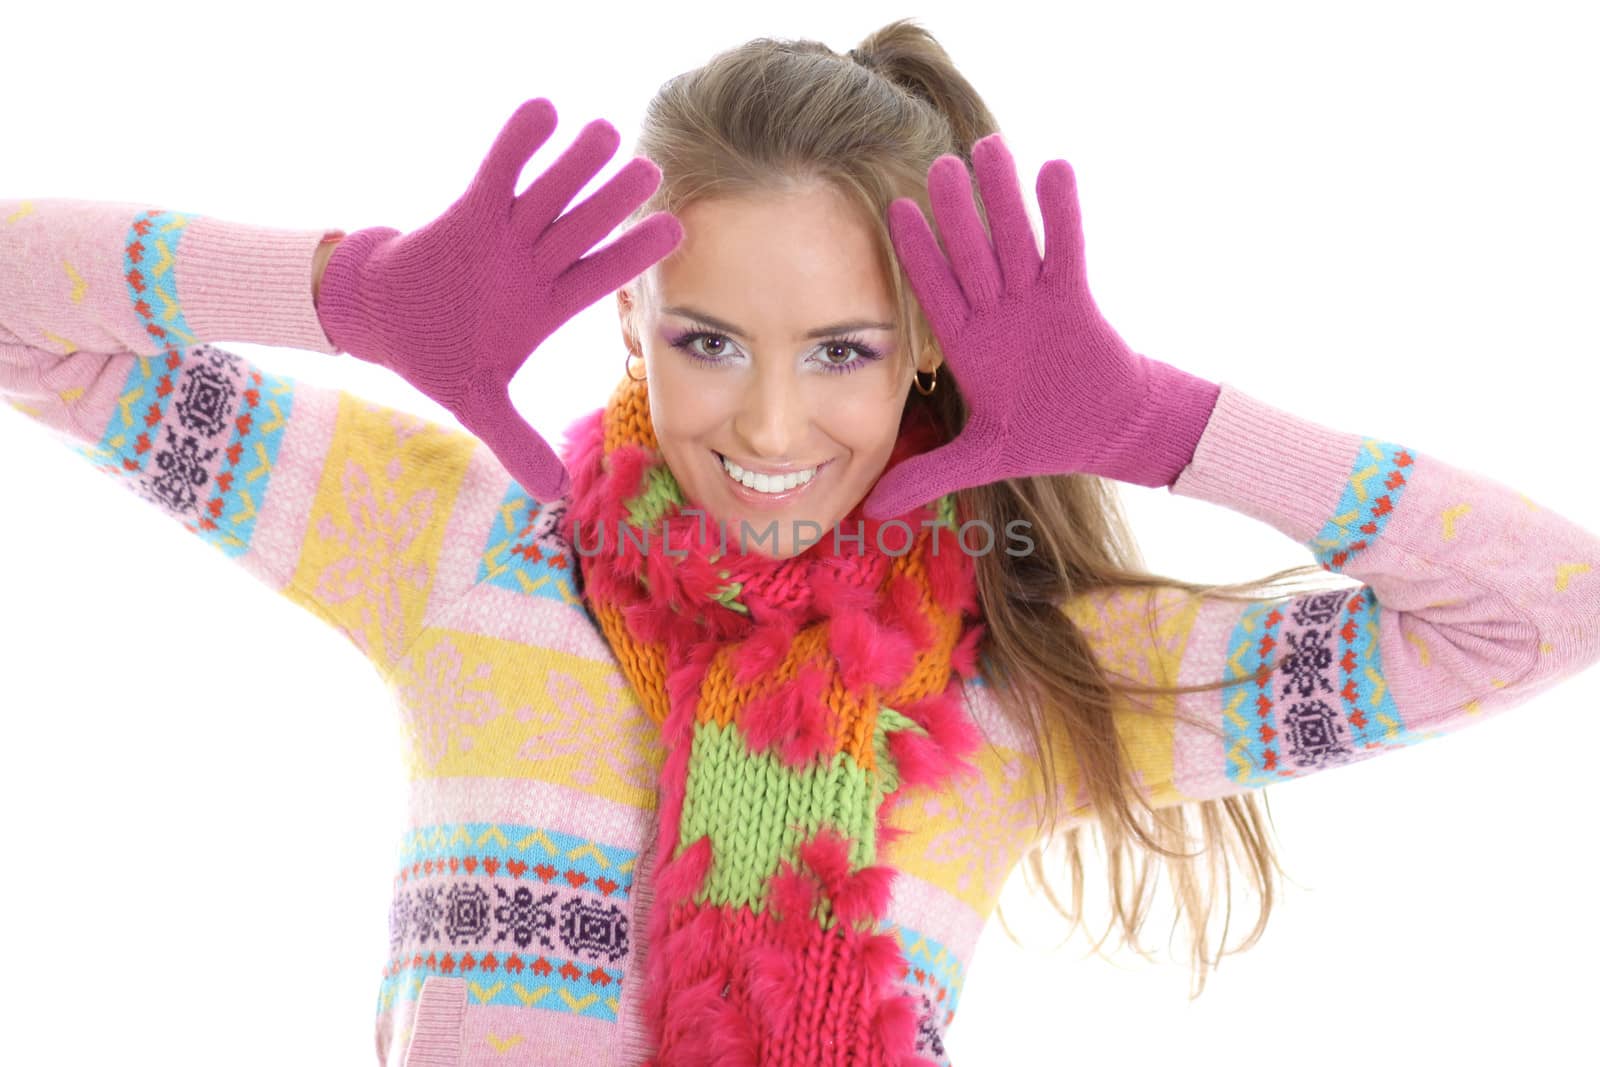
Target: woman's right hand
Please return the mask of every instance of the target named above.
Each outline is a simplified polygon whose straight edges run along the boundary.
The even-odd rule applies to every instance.
[[[546,98],[523,103],[503,128],[469,188],[438,219],[407,235],[385,226],[360,230],[339,241],[321,278],[316,308],[325,333],[338,350],[389,367],[448,410],[494,452],[514,478],[536,499],[553,500],[568,493],[569,473],[550,445],[518,413],[509,399],[508,384],[536,346],[576,313],[631,280],[672,251],[684,237],[681,223],[668,212],[653,213],[596,254],[583,255],[655,192],[662,174],[651,161],[637,156],[591,196],[562,216],[570,201],[614,154],[621,138],[612,124],[600,118],[582,128],[572,146],[519,196],[515,186],[525,164],[556,128],[556,111]]]

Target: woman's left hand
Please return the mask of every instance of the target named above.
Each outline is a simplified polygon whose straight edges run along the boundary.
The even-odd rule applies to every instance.
[[[864,502],[868,518],[886,519],[959,489],[1015,477],[1089,473],[1152,487],[1169,486],[1189,463],[1220,392],[1221,386],[1133,352],[1101,316],[1088,290],[1074,171],[1064,159],[1050,160],[1042,166],[1036,184],[1045,234],[1042,258],[1024,205],[1012,155],[997,132],[976,142],[971,152],[993,239],[984,232],[966,165],[957,155],[942,155],[929,170],[930,201],[950,258],[941,251],[916,200],[901,197],[890,204],[887,215],[894,246],[969,410],[967,423],[953,441],[888,469]]]

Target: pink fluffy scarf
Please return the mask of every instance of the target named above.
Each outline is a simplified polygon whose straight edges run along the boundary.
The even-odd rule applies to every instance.
[[[884,929],[897,869],[884,857],[900,834],[887,817],[909,788],[941,788],[956,774],[974,772],[969,760],[981,739],[960,702],[962,680],[974,675],[981,632],[972,559],[956,544],[951,497],[885,523],[865,519],[858,504],[838,526],[861,541],[824,539],[801,554],[782,560],[739,552],[735,537],[679,513],[689,505],[657,449],[644,382],[623,381],[606,405],[569,429],[566,456],[574,487],[563,531],[578,551],[585,597],[643,705],[659,727],[665,754],[659,785],[654,897],[644,968],[644,1010],[658,1052],[651,1065],[932,1065],[917,1050],[918,1002],[903,983],[909,967],[897,937]],[[909,408],[890,464],[938,444],[939,434],[927,413]],[[624,526],[649,536],[624,538]]]

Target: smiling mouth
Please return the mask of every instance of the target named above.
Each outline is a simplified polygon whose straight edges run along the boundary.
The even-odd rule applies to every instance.
[[[829,460],[810,468],[780,476],[763,474],[745,470],[722,454],[713,450],[727,478],[747,493],[776,497],[792,494],[806,487],[819,473],[834,461]]]

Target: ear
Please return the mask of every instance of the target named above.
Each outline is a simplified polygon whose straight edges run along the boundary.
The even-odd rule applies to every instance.
[[[625,346],[631,346],[637,336],[637,330],[634,313],[636,304],[626,286],[616,291],[619,322]]]

